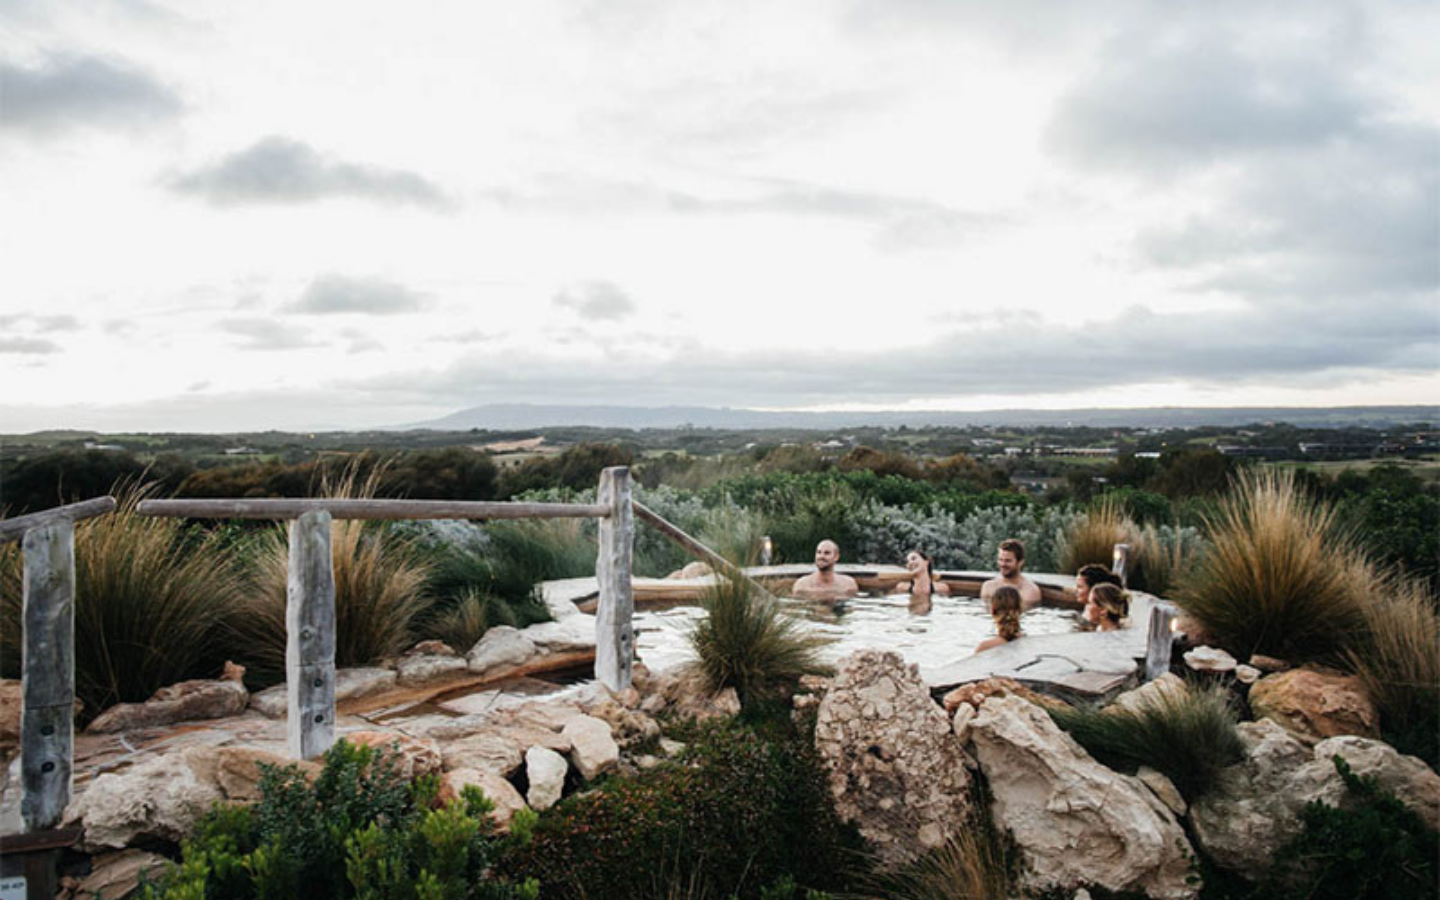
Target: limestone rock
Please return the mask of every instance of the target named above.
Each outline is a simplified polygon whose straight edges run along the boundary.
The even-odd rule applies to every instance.
[[[1249,660],[1249,665],[1263,672],[1278,672],[1287,670],[1291,668],[1291,662],[1275,657],[1253,653]]]
[[[560,653],[595,649],[596,639],[593,619],[586,617],[573,617],[567,620],[541,623],[529,626],[519,632],[541,650],[547,653]]]
[[[405,656],[396,663],[398,682],[402,685],[422,684],[456,674],[465,672],[469,669],[466,660],[455,656],[432,655]]]
[[[479,788],[495,807],[490,814],[493,821],[503,829],[507,828],[515,812],[526,807],[524,799],[510,782],[492,771],[469,769],[457,769],[441,774],[440,798],[444,800],[460,795],[464,787],[473,785]]]
[[[132,849],[102,854],[92,859],[90,874],[79,880],[67,896],[80,900],[118,900],[128,895],[137,888],[141,876],[149,874],[151,882],[172,863],[166,858],[154,853]]]
[[[1142,765],[1137,768],[1136,777],[1150,789],[1161,802],[1177,816],[1184,816],[1188,810],[1188,805],[1171,780],[1166,775],[1151,767]]]
[[[433,639],[419,642],[403,655],[407,656],[457,656],[456,651],[445,642]]]
[[[962,703],[956,708],[952,724],[952,730],[958,741],[963,745],[969,741],[969,726],[976,714],[976,708],[967,703]]]
[[[1264,674],[1257,668],[1247,664],[1239,664],[1235,670],[1235,675],[1238,681],[1248,685],[1253,684]]]
[[[1122,693],[1105,709],[1134,713],[1159,700],[1183,696],[1187,690],[1185,681],[1174,673],[1167,672],[1159,677],[1137,688]]]
[[[259,783],[263,773],[262,767],[295,767],[308,779],[312,779],[320,773],[323,765],[318,761],[298,761],[273,753],[248,747],[222,747],[215,753],[213,770],[197,761],[205,757],[197,757],[196,772],[213,779],[228,801],[240,803],[253,803],[260,799]]]
[[[1249,693],[1249,702],[1256,718],[1267,718],[1276,722],[1302,742],[1312,744],[1329,737],[1349,734],[1378,738],[1378,713],[1370,697],[1358,678],[1337,672],[1300,668],[1266,676],[1254,684]]]
[[[962,749],[943,710],[932,700],[914,665],[906,665],[897,653],[864,650],[843,659],[817,714],[815,742],[828,774],[830,790],[841,819],[856,823],[885,866],[900,866],[929,849],[941,846],[965,826],[970,810],[968,800],[969,775],[964,764]]]
[[[442,756],[439,746],[434,740],[419,738],[393,731],[372,730],[346,733],[340,736],[352,745],[373,747],[395,757],[396,769],[402,777],[408,780],[440,771],[442,764]]]
[[[1032,703],[1045,707],[1068,706],[1061,700],[1041,694],[1012,679],[1003,677],[992,677],[961,685],[948,692],[941,701],[947,713],[954,713],[962,703],[978,709],[988,698],[1002,696],[1018,696]]]
[[[489,628],[466,656],[467,663],[471,671],[482,674],[494,669],[522,664],[537,654],[538,650],[531,640],[514,627],[501,625]]]
[[[997,826],[1012,831],[1025,862],[1025,883],[1034,890],[1073,889],[1081,885],[1099,885],[1113,891],[1140,891],[1157,900],[1195,897],[1196,889],[1186,883],[1192,851],[1175,817],[1137,778],[1119,774],[1097,763],[1040,708],[1015,696],[987,699],[970,726],[971,740],[995,798],[992,811]]]
[[[516,772],[522,763],[525,751],[532,746],[543,746],[560,753],[570,752],[572,745],[570,737],[539,724],[522,722],[515,718],[487,717],[487,724],[478,730],[463,737],[441,743],[444,766],[446,770],[471,769],[494,772],[502,777],[508,777]]]
[[[0,753],[5,749],[18,747],[21,723],[22,683],[17,679],[0,679]]]
[[[572,742],[570,758],[583,778],[588,781],[615,767],[619,758],[619,748],[612,736],[610,726],[604,720],[582,714],[570,718],[561,733]]]
[[[1184,660],[1189,668],[1198,672],[1220,674],[1233,671],[1238,663],[1233,656],[1222,649],[1206,646],[1202,646],[1184,653]]]
[[[551,750],[535,745],[527,750],[525,756],[528,787],[526,798],[530,806],[537,810],[545,810],[552,806],[560,799],[569,765],[563,756]]]
[[[100,714],[86,729],[91,733],[113,733],[164,725],[187,720],[225,718],[244,712],[250,696],[239,680],[221,679],[217,680],[191,680],[161,688],[147,701],[139,704],[123,703],[111,707]]]
[[[1224,771],[1216,784],[1193,804],[1189,815],[1196,839],[1216,861],[1253,879],[1263,874],[1276,850],[1298,832],[1300,812],[1307,803],[1315,800],[1343,808],[1350,803],[1348,792],[1334,767],[1332,756],[1342,755],[1357,774],[1375,775],[1382,786],[1420,814],[1433,827],[1440,826],[1440,777],[1420,760],[1402,755],[1382,742],[1354,736],[1343,736],[1322,741],[1311,751],[1271,719],[1240,723],[1239,730],[1246,749],[1246,759]]]
[[[655,738],[660,734],[660,726],[654,719],[642,712],[626,708],[617,701],[606,696],[584,707],[585,713],[606,722],[611,728],[614,738],[622,750]]]
[[[713,574],[713,570],[706,562],[696,560],[689,563],[680,569],[673,571],[666,576],[667,579],[692,579],[705,577]]]
[[[389,690],[397,684],[397,673],[391,669],[375,667],[353,667],[337,669],[335,675],[335,697],[337,704]],[[282,719],[287,715],[287,703],[286,684],[283,682],[250,695],[249,706],[271,719]]]
[[[641,702],[640,711],[652,716],[668,709],[675,717],[702,720],[737,715],[741,709],[738,696],[732,687],[716,693],[711,692],[698,672],[686,666],[650,676],[647,695]]]

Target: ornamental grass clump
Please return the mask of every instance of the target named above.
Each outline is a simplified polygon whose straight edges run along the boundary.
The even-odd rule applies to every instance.
[[[818,658],[818,651],[827,641],[823,637],[807,632],[802,621],[782,610],[776,599],[762,592],[747,580],[726,576],[718,579],[701,599],[707,615],[691,630],[690,641],[697,657],[696,667],[708,687],[715,692],[733,686],[743,706],[768,696],[779,686],[797,680],[800,676],[826,671]]]
[[[245,587],[232,553],[217,535],[180,519],[142,516],[135,511],[139,502],[154,493],[154,485],[117,485],[115,512],[78,523],[75,528],[75,686],[83,705],[82,717],[87,720],[117,702],[143,702],[161,687],[190,678],[217,677],[225,660],[221,627],[240,603]],[[22,555],[19,544],[10,544],[0,556],[0,654],[6,677],[19,677],[22,640]]]
[[[1206,518],[1208,545],[1182,583],[1175,598],[1219,644],[1243,660],[1256,652],[1297,662],[1312,660],[1336,661],[1347,647],[1361,640],[1366,625],[1362,599],[1377,577],[1352,536],[1338,525],[1334,509],[1302,492],[1291,471],[1254,470],[1240,474],[1214,514]]]
[[[897,873],[883,880],[883,897],[887,900],[1007,900],[1015,896],[1003,839],[986,820],[961,830],[945,845],[927,854]]]
[[[1075,522],[1065,535],[1060,546],[1059,563],[1062,572],[1075,572],[1085,565],[1096,564],[1108,567],[1112,564],[1114,544],[1125,543],[1137,548],[1141,542],[1141,532],[1137,525],[1131,520],[1118,500],[1107,496],[1096,501],[1081,519]]]
[[[1165,774],[1188,801],[1192,801],[1212,785],[1224,768],[1243,759],[1244,750],[1237,728],[1238,714],[1226,689],[1220,685],[1205,687],[1188,686],[1158,693],[1130,709],[1113,706],[1105,708],[1082,707],[1050,709],[1051,717],[1096,759],[1117,770],[1132,771],[1145,764]]]
[[[1368,639],[1345,653],[1348,666],[1360,679],[1380,711],[1382,733],[1398,750],[1424,758],[1432,767],[1440,765],[1440,618],[1423,581],[1393,576],[1374,585],[1363,607]]]

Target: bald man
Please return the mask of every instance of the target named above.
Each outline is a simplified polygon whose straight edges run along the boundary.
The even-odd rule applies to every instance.
[[[792,588],[792,597],[832,601],[856,596],[860,590],[854,578],[835,572],[835,566],[839,559],[839,549],[836,543],[827,539],[818,544],[815,553],[816,571],[797,580]]]

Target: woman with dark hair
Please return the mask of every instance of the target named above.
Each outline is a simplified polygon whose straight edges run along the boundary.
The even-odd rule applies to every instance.
[[[1105,582],[1090,589],[1088,602],[1085,611],[1085,617],[1095,624],[1096,630],[1103,632],[1117,630],[1122,627],[1129,612],[1129,593],[1117,585]]]
[[[897,590],[901,592],[907,592],[915,596],[927,596],[931,595],[946,596],[950,594],[949,586],[938,580],[934,568],[933,560],[929,555],[918,549],[913,549],[906,554],[905,565],[912,579],[898,583]]]
[[[1001,586],[995,590],[990,602],[991,614],[997,628],[997,635],[981,642],[976,649],[977,653],[1005,644],[1021,636],[1021,613],[1022,609],[1021,596],[1018,590],[1009,586]]]

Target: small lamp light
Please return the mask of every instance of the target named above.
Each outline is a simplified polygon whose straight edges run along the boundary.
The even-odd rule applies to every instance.
[[[766,535],[761,538],[760,545],[760,554],[759,565],[770,565],[773,554],[773,542],[771,536]]]

